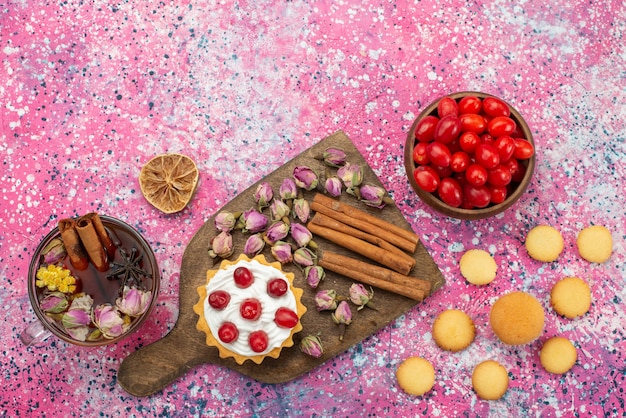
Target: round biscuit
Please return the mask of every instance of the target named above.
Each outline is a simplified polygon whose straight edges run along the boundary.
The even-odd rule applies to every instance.
[[[432,336],[438,346],[445,350],[455,352],[460,351],[468,347],[475,338],[475,325],[471,318],[463,311],[455,309],[452,309],[441,312],[435,320],[432,327]]]
[[[530,230],[527,235],[525,243],[525,246],[529,255],[535,260],[545,262],[551,262],[556,260],[564,249],[564,242],[561,233],[554,227],[547,225],[538,225]]]
[[[589,310],[591,303],[591,293],[589,285],[583,280],[577,277],[565,277],[554,284],[551,290],[550,297],[550,301],[552,306],[557,313],[570,319],[586,314]]]
[[[472,385],[475,392],[481,399],[488,400],[496,400],[501,398],[507,391],[509,382],[508,372],[504,366],[494,360],[486,360],[476,366],[472,374]]]
[[[408,394],[418,396],[420,396],[431,390],[435,381],[435,372],[431,363],[426,359],[419,357],[409,357],[400,364],[396,371],[396,378],[400,387]]]
[[[501,296],[493,305],[491,309],[489,321],[492,329],[496,335],[503,343],[511,345],[521,345],[529,343],[536,339],[543,331],[545,316],[543,308],[539,301],[534,297],[526,292],[516,291]]]
[[[581,257],[590,262],[597,263],[602,263],[608,260],[612,254],[613,244],[611,233],[606,227],[598,225],[594,225],[585,228],[579,232],[576,242],[579,253]]]
[[[487,251],[479,249],[470,249],[464,253],[459,262],[460,271],[463,277],[470,283],[477,285],[485,285],[490,283],[495,279],[497,270],[497,265],[494,259]]]
[[[573,367],[577,360],[577,351],[571,341],[563,337],[552,337],[544,343],[540,351],[540,361],[545,370],[554,374],[563,374],[567,372]]]

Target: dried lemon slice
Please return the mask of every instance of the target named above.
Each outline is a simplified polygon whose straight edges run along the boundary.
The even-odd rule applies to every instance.
[[[186,156],[174,153],[156,156],[146,163],[140,172],[139,179],[140,188],[145,198],[155,207],[165,213],[174,213],[183,210],[191,199],[197,187],[199,178],[199,172],[193,160]]]

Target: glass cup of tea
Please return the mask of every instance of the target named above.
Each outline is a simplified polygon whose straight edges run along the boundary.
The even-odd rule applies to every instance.
[[[158,296],[160,284],[160,272],[153,252],[147,241],[134,229],[123,221],[104,215],[96,215],[98,223],[108,238],[107,244],[99,248],[92,241],[85,246],[96,247],[89,250],[104,251],[104,264],[91,262],[91,254],[81,245],[75,249],[88,259],[77,263],[74,250],[70,251],[58,226],[45,236],[35,251],[30,264],[28,276],[28,289],[30,301],[37,319],[29,324],[20,334],[20,339],[26,346],[40,344],[52,335],[70,343],[82,346],[99,346],[114,343],[126,337],[138,329],[154,308]],[[79,227],[81,222],[89,223],[81,217],[74,222]]]

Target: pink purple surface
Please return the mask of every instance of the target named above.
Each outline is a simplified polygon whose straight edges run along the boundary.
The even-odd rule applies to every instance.
[[[625,258],[626,63],[626,10],[623,1],[587,2],[549,1],[284,1],[70,2],[4,2],[0,9],[0,148],[3,158],[0,174],[0,333],[2,337],[0,412],[10,416],[442,416],[623,416],[626,401]],[[248,186],[332,132],[344,129],[384,184],[445,275],[446,287],[376,334],[300,378],[281,385],[262,384],[219,366],[205,365],[194,368],[170,386],[147,398],[132,397],[116,383],[117,368],[127,355],[167,334],[177,320],[179,268],[185,246],[207,218]],[[122,219],[137,228],[153,246],[162,272],[162,288],[155,311],[140,330],[120,343],[87,350],[53,338],[36,347],[23,347],[17,334],[34,319],[25,280],[32,251],[59,218],[96,211]],[[524,197],[503,215],[480,221],[459,221],[434,213],[414,195],[406,178],[402,155],[407,132],[415,116],[431,101],[449,92],[475,90],[498,95],[516,107],[528,121],[538,147],[536,175]],[[193,201],[182,213],[165,216],[143,199],[136,177],[149,158],[168,151],[192,155],[201,171],[201,183]],[[543,337],[527,346],[509,347],[497,341],[488,325],[489,307],[498,296],[514,289],[533,293],[547,310]],[[438,313],[447,308],[464,309],[478,326],[475,343],[460,353],[442,352],[431,339],[431,324]],[[550,286],[563,276],[578,276],[590,282],[594,301],[588,314],[573,321],[557,316],[549,305]],[[478,361],[492,357],[508,368],[511,387],[500,401],[481,401],[471,389],[471,372]],[[416,354],[433,362],[437,376],[433,391],[422,397],[407,396],[397,385],[394,373],[401,361]],[[522,245],[528,229],[542,222],[559,228],[566,242],[560,260],[546,264],[530,260]],[[594,265],[579,258],[575,244],[576,233],[590,224],[603,224],[612,230],[615,251],[608,262]],[[547,374],[539,363],[538,352],[544,339],[559,334],[573,340],[579,359],[571,371],[561,376]],[[498,277],[491,285],[479,288],[466,283],[459,273],[458,259],[469,248],[487,249],[499,263]]]

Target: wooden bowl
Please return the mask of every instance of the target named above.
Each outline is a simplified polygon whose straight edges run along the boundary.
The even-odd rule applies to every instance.
[[[434,101],[420,113],[413,123],[408,134],[405,146],[404,160],[407,176],[411,185],[422,201],[437,211],[448,216],[460,219],[469,220],[488,218],[504,211],[519,199],[526,189],[533,175],[536,159],[535,154],[529,159],[519,162],[526,166],[526,173],[520,182],[516,184],[514,189],[502,203],[490,205],[486,207],[469,209],[454,207],[445,203],[434,193],[427,192],[417,185],[414,176],[416,165],[413,159],[413,151],[416,141],[414,133],[418,122],[423,118],[431,114],[436,116],[438,103],[441,98]],[[517,110],[507,103],[511,112],[510,117],[514,120],[526,139],[535,146],[531,131],[525,121]],[[450,94],[444,97],[451,97],[457,101],[466,96],[473,96],[483,99],[487,97],[497,97],[482,92],[467,91]]]

